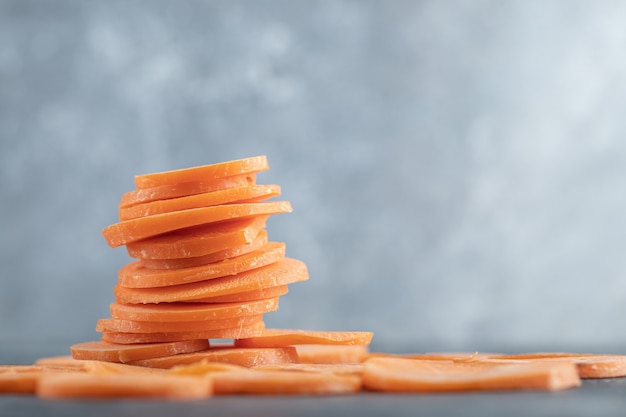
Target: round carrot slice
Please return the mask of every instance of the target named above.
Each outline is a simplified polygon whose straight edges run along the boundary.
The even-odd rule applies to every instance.
[[[231,204],[185,210],[128,220],[108,226],[102,232],[110,247],[117,247],[125,244],[176,230],[199,225],[246,217],[291,212],[292,210],[290,203],[285,201],[277,202]]]
[[[245,339],[240,339],[235,341],[235,346],[242,347],[276,347],[293,345],[312,344],[337,345],[369,345],[374,333],[368,332],[356,332],[344,331],[340,332],[326,331],[293,330],[285,329],[265,329],[261,336]]]
[[[135,184],[138,189],[142,189],[164,185],[200,181],[208,181],[238,175],[261,172],[269,169],[269,167],[266,156],[252,157],[213,164],[182,169],[135,176]]]
[[[143,259],[177,259],[198,257],[222,251],[238,245],[248,244],[253,241],[260,231],[265,227],[268,216],[253,216],[248,218],[234,220],[176,231],[131,243],[126,244],[128,252],[131,257]]]
[[[157,270],[144,268],[138,260],[121,268],[118,275],[118,285],[129,288],[150,288],[179,285],[234,275],[277,262],[285,257],[285,243],[270,242],[259,250],[220,262],[188,268],[169,270]]]
[[[86,360],[97,360],[111,362],[119,362],[124,363],[144,359],[199,351],[207,349],[209,345],[207,340],[189,340],[167,343],[127,345],[121,346],[101,341],[86,342],[73,345],[70,349],[73,359]]]
[[[172,184],[130,191],[122,195],[119,206],[121,208],[127,208],[138,204],[147,203],[159,200],[163,200],[188,196],[248,185],[253,185],[256,181],[256,174],[248,174],[243,175],[221,178],[217,180],[206,182],[192,182]]]
[[[234,328],[210,330],[199,332],[173,332],[151,333],[142,333],[102,332],[102,340],[107,342],[119,344],[161,343],[175,341],[194,340],[199,338],[208,339],[233,339],[243,337],[251,337],[259,335],[263,332],[264,325],[263,321],[247,326],[239,326]]]
[[[147,203],[139,204],[126,208],[120,208],[119,213],[119,217],[122,221],[159,214],[183,210],[227,204],[247,202],[256,202],[280,195],[280,187],[276,185],[249,185],[245,186],[232,188],[177,198],[164,200],[160,200]]]
[[[194,300],[184,300],[183,303],[220,303],[243,302],[259,300],[277,297],[284,295],[288,293],[288,286],[286,285],[279,286],[239,293],[227,295],[202,298]]]
[[[219,329],[225,329],[234,328],[240,326],[248,326],[259,323],[263,320],[263,314],[249,316],[212,320],[188,321],[169,322],[151,321],[138,321],[118,319],[101,319],[97,321],[96,331],[101,332],[106,331],[113,332],[136,333],[155,333],[178,332],[200,332]]]

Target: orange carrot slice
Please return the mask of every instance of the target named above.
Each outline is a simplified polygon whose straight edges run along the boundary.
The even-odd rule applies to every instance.
[[[393,392],[428,392],[451,391],[496,390],[518,390],[522,389],[543,390],[558,390],[576,387],[581,384],[576,368],[570,363],[546,363],[542,365],[533,364],[499,365],[471,362],[464,363],[444,361],[421,360],[398,358],[387,358],[379,357],[369,359],[364,363],[363,382],[365,388],[371,390]]]
[[[282,329],[265,329],[261,336],[245,339],[240,339],[235,341],[235,346],[242,347],[277,347],[293,345],[312,344],[341,345],[369,345],[373,336],[372,332],[338,332]]]
[[[195,303],[149,304],[143,304],[133,305],[113,303],[109,306],[112,318],[138,321],[169,322],[192,321],[224,319],[228,319],[261,314],[276,310],[278,307],[278,297],[270,299],[258,300],[249,302],[213,304]]]
[[[35,366],[50,368],[82,370],[84,365],[85,361],[76,359],[69,355],[61,355],[63,356],[46,357],[37,359],[34,363]]]
[[[189,258],[167,259],[140,259],[140,262],[143,267],[150,269],[164,270],[174,269],[189,268],[208,264],[247,254],[260,249],[268,243],[268,236],[266,230],[260,230],[257,236],[251,242],[233,246],[229,248],[216,252],[201,256]]]
[[[78,368],[71,370],[29,365],[17,365],[13,366],[0,366],[0,394],[31,394],[35,392],[39,380],[44,374],[59,373],[64,373],[70,371],[79,372]]]
[[[114,293],[118,303],[129,304],[135,304],[173,302],[202,299],[208,297],[227,295],[290,284],[309,279],[305,263],[295,259],[285,258],[270,265],[258,268],[232,276],[193,283],[166,287],[152,288],[128,288],[115,285]]]
[[[251,243],[265,226],[268,216],[254,216],[249,218],[234,220],[175,231],[169,233],[127,244],[128,253],[132,257],[146,259],[169,259],[192,258],[227,250],[235,246]]]
[[[219,372],[228,372],[247,371],[250,369],[243,366],[220,362],[211,362],[204,359],[201,361],[186,365],[180,365],[174,366],[166,372],[171,375],[192,376],[204,376]],[[144,368],[147,369],[159,369],[157,368]]]
[[[142,344],[128,345],[118,345],[100,341],[87,342],[76,344],[70,347],[72,358],[86,360],[97,360],[111,362],[119,362],[124,363],[144,359],[199,351],[209,348],[208,340],[188,340],[168,343]]]
[[[160,200],[147,203],[139,204],[126,208],[119,208],[119,220],[129,220],[137,218],[183,210],[227,204],[261,201],[273,197],[280,195],[280,187],[276,185],[248,185],[240,187],[232,188],[189,196],[165,200]]]
[[[285,201],[274,202],[231,204],[184,210],[127,220],[108,226],[102,232],[108,244],[112,247],[118,247],[136,241],[176,230],[200,225],[253,216],[291,212],[292,208],[289,202]]]
[[[227,329],[242,326],[248,326],[263,321],[263,314],[216,320],[184,321],[180,322],[144,321],[138,321],[115,319],[101,319],[97,321],[96,331],[100,332],[107,331],[112,332],[135,333],[156,333],[179,332],[200,332],[219,329]]]
[[[121,208],[127,208],[139,204],[149,203],[154,201],[170,199],[183,197],[205,193],[249,185],[255,184],[256,180],[256,174],[246,174],[242,175],[227,177],[207,182],[190,182],[167,185],[135,190],[123,194],[119,206]]]
[[[85,398],[150,398],[179,400],[202,399],[212,395],[212,380],[208,378],[200,378],[152,374],[95,375],[82,373],[77,374],[64,374],[46,375],[39,380],[36,392],[38,397],[48,399]]]
[[[362,363],[368,356],[369,350],[367,346],[359,345],[331,345],[310,344],[306,345],[295,345],[301,363],[318,364],[341,364]]]
[[[141,367],[120,363],[91,360],[84,360],[82,368],[87,373],[95,375],[108,375],[131,374],[152,374],[159,373],[163,375],[164,371],[158,369]]]
[[[342,375],[330,373],[295,372],[286,372],[275,370],[250,370],[246,372],[226,372],[216,373],[211,376],[214,384],[214,394],[219,395],[250,394],[259,395],[331,395],[355,393],[361,390],[361,377],[357,375]]]
[[[199,352],[152,359],[149,359],[133,362],[134,365],[166,369],[181,365],[187,365],[203,361],[225,363],[242,366],[248,368],[264,364],[297,363],[298,359],[296,351],[293,347],[275,348],[245,348],[223,347],[213,347],[209,349]]]
[[[260,300],[282,296],[288,293],[288,285],[282,285],[274,287],[267,288],[234,294],[221,296],[209,297],[186,301],[181,301],[187,303],[221,303],[244,302]]]
[[[288,372],[304,372],[327,373],[331,373],[341,375],[352,375],[361,376],[363,372],[364,366],[362,363],[334,364],[320,364],[298,363],[289,363],[287,364],[265,365],[257,366],[251,369],[258,370],[270,370]]]
[[[135,176],[135,184],[138,189],[153,187],[170,184],[175,184],[199,181],[208,181],[231,176],[261,172],[270,169],[265,155],[207,165],[175,170]]]
[[[232,339],[244,337],[252,337],[261,334],[264,328],[264,322],[258,322],[248,326],[242,326],[234,328],[209,330],[201,332],[177,332],[155,333],[140,333],[102,332],[102,340],[110,343],[121,344],[163,343],[168,342],[189,340],[200,339]]]
[[[156,270],[144,268],[138,260],[121,268],[118,274],[118,284],[123,287],[132,288],[146,288],[172,286],[208,280],[226,276],[230,276],[275,263],[284,258],[285,254],[285,243],[270,242],[259,250],[219,262],[195,267],[171,270]]]

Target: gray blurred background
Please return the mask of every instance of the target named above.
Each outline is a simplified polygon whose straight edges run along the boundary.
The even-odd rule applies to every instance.
[[[406,351],[516,349],[607,350],[626,346],[623,320],[626,316],[626,117],[626,2],[614,1],[60,1],[0,0],[0,346],[62,346],[97,338],[95,320],[107,316],[118,268],[131,260],[123,248],[109,249],[100,231],[116,220],[119,197],[134,187],[133,175],[266,154],[271,167],[257,182],[279,184],[295,212],[272,217],[268,227],[271,239],[286,242],[288,255],[308,263],[310,281],[293,285],[278,311],[267,316],[267,326],[335,330],[374,330],[374,349]]]

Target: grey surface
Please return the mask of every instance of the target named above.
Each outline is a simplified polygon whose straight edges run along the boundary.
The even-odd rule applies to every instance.
[[[288,255],[306,261],[312,279],[293,286],[278,312],[267,316],[268,326],[375,331],[376,348],[484,350],[491,346],[597,350],[626,344],[622,321],[626,313],[625,247],[626,105],[626,3],[615,1],[312,1],[106,1],[0,1],[0,342],[72,343],[96,338],[95,321],[107,315],[117,269],[130,260],[123,249],[109,249],[99,232],[116,220],[116,207],[122,193],[132,189],[134,174],[193,166],[260,154],[268,155],[271,168],[258,182],[279,183],[295,211],[270,219],[270,238],[287,243]]]

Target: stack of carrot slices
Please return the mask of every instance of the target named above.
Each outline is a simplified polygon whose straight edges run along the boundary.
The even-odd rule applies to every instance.
[[[255,175],[268,169],[267,158],[261,156],[186,169],[136,176],[136,189],[123,195],[119,207],[119,221],[102,231],[111,248],[125,245],[130,256],[137,259],[120,269],[109,318],[100,319],[95,328],[102,333],[101,340],[72,345],[71,356],[43,358],[30,365],[0,365],[0,393],[33,393],[42,398],[109,398],[132,397],[186,400],[207,398],[213,395],[260,394],[334,395],[371,391],[412,393],[491,390],[563,390],[581,385],[581,378],[626,377],[626,356],[561,353],[538,353],[521,355],[481,354],[474,353],[397,355],[369,352],[372,332],[290,330],[265,328],[263,315],[278,309],[279,297],[287,293],[288,285],[309,279],[305,264],[285,256],[285,244],[269,241],[265,223],[270,215],[292,211],[289,201],[266,201],[281,194],[279,185],[257,185]]]

